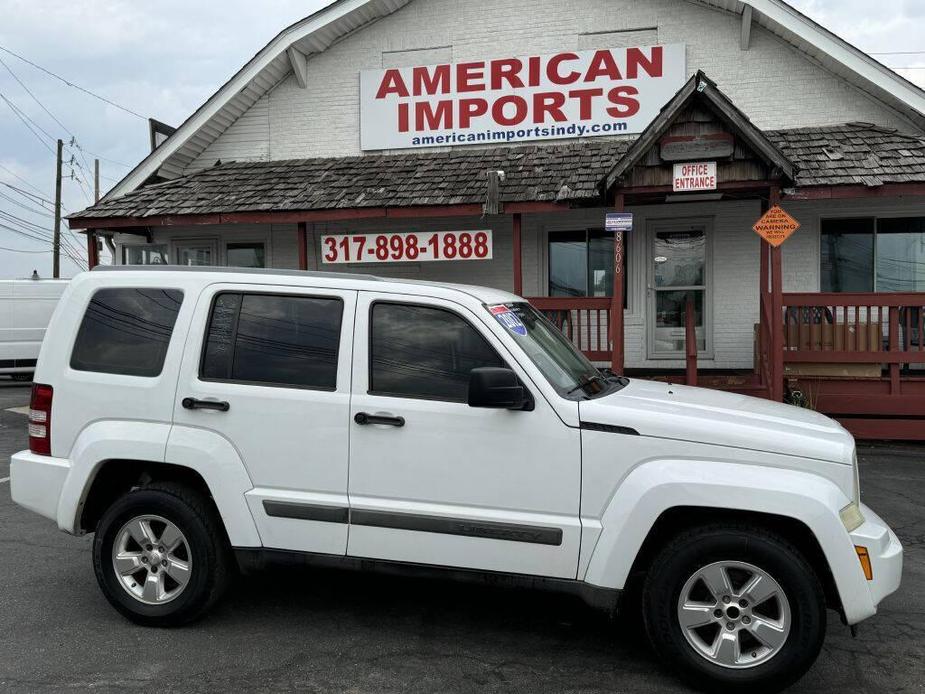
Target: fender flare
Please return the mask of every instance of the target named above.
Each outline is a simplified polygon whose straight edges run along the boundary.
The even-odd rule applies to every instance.
[[[78,535],[84,503],[100,468],[108,460],[137,460],[155,463],[168,463],[192,469],[202,477],[209,489],[233,546],[254,547],[261,545],[260,537],[244,496],[253,486],[242,460],[230,442],[213,432],[163,423],[111,420],[93,422],[79,433],[71,452],[69,471],[63,487],[57,512],[58,527],[70,533]]]
[[[593,549],[584,576],[586,582],[603,587],[620,589],[624,587],[633,563],[654,524],[664,512],[677,507],[700,507],[761,513],[786,517],[800,521],[813,533],[829,566],[850,624],[863,619],[875,612],[851,539],[840,519],[839,510],[850,501],[834,483],[818,475],[796,470],[738,463],[683,459],[667,459],[647,462],[634,469],[622,482],[609,502],[601,520],[601,532]]]

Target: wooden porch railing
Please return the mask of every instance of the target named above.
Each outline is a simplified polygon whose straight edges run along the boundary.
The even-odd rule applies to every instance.
[[[790,362],[875,363],[898,364],[925,363],[925,293],[784,293],[783,301],[784,360]]]
[[[784,293],[783,298],[783,324],[784,362],[789,363],[814,363],[886,365],[890,376],[891,392],[899,395],[901,369],[905,366],[925,364],[925,292],[912,293]]]
[[[607,297],[532,297],[527,300],[562,331],[578,349],[585,353],[588,358],[595,361],[609,361],[611,357],[610,330],[610,317],[611,299]]]

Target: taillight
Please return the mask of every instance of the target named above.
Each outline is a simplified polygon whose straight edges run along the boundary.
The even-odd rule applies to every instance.
[[[51,385],[34,384],[32,389],[28,428],[30,451],[35,454],[51,456],[50,435],[51,416],[53,389]]]

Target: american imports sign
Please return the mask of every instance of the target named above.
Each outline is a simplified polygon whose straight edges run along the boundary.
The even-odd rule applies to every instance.
[[[686,80],[685,45],[667,45],[582,51],[448,64],[360,71],[361,149],[370,150],[508,142],[640,133]]]

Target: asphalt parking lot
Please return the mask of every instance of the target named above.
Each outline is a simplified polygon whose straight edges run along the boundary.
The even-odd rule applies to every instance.
[[[222,689],[327,692],[687,692],[650,654],[637,627],[620,620],[614,622],[568,598],[541,593],[495,589],[436,581],[413,581],[334,572],[290,570],[241,579],[219,609],[199,623],[176,631],[136,628],[111,609],[97,588],[90,561],[90,537],[75,538],[59,533],[52,523],[11,504],[8,481],[0,482],[0,691],[50,691],[92,688],[96,691],[212,691]],[[826,645],[816,665],[792,692],[925,692],[925,446],[863,446],[861,473],[864,500],[894,527],[906,549],[902,591],[886,600],[877,616],[862,625],[855,640],[832,612]],[[0,380],[0,480],[9,476],[9,454],[27,446],[25,415],[7,410],[28,403],[29,387]]]

